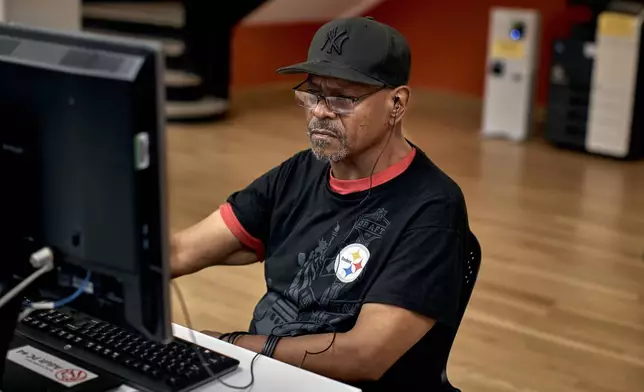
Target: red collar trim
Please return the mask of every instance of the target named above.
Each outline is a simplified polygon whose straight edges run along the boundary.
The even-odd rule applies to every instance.
[[[416,149],[412,147],[412,150],[401,160],[395,164],[373,175],[371,187],[376,187],[385,183],[393,179],[403,173],[411,164],[416,154]],[[330,176],[330,189],[336,193],[344,195],[357,192],[368,190],[370,186],[370,181],[369,177],[352,180],[342,180],[334,178],[331,169]]]

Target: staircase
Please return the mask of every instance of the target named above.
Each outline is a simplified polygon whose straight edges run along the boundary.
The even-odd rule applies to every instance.
[[[167,96],[166,115],[169,121],[184,122],[213,121],[226,115],[228,108],[230,73],[230,41],[233,27],[264,0],[238,0],[232,3],[226,16],[221,6],[217,7],[212,0],[155,1],[111,1],[83,0],[82,20],[83,30],[95,33],[156,40],[162,42],[166,59],[166,72],[164,76]]]
[[[231,56],[231,36],[233,28],[240,23],[255,25],[301,22],[323,23],[335,17],[345,17],[363,14],[384,0],[237,0],[223,4],[222,0],[83,0],[83,30],[97,33],[158,40],[163,43],[166,57],[166,67],[165,82],[167,94],[166,112],[168,120],[185,122],[210,121],[225,116],[228,110]]]

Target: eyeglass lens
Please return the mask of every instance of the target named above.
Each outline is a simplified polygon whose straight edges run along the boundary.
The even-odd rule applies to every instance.
[[[316,108],[321,98],[330,110],[338,114],[347,114],[353,112],[355,108],[354,102],[351,99],[342,97],[320,97],[317,95],[304,91],[295,91],[296,99],[297,103],[304,108],[312,110]]]

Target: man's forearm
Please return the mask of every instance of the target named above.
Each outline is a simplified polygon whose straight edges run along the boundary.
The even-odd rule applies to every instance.
[[[171,236],[171,245],[170,262],[173,278],[194,273],[208,267],[218,265],[247,265],[258,261],[255,252],[244,247],[228,228],[221,217],[219,209],[204,220]]]
[[[351,336],[345,333],[338,333],[332,346],[324,353],[314,354],[327,349],[333,340],[333,333],[282,338],[278,344],[273,357],[277,360],[294,365],[333,379],[349,382],[371,380],[375,378],[374,374],[369,366],[369,361],[365,360],[364,349],[354,342]],[[236,341],[236,345],[255,352],[261,352],[267,336],[249,335],[244,335]],[[307,350],[309,354],[304,358]]]
[[[194,273],[208,267],[219,265],[247,265],[257,261],[257,259],[253,253],[245,249],[237,250],[230,254],[213,252],[209,254],[204,252],[200,253],[187,245],[179,243],[180,237],[176,234],[172,239],[171,247],[170,264],[173,278]]]

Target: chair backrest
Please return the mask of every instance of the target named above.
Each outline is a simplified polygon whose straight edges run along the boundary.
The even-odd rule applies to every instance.
[[[466,310],[476,282],[481,263],[482,253],[480,243],[474,234],[470,232],[468,240],[468,250],[465,259],[463,280],[461,290],[460,301],[460,318],[462,318]]]
[[[463,268],[463,278],[460,296],[460,302],[459,321],[454,331],[452,341],[449,346],[450,350],[467,307],[475,285],[477,280],[481,262],[482,254],[480,243],[474,234],[470,231],[467,242],[467,251],[465,257]],[[453,391],[451,392],[459,391],[449,383],[447,375],[447,361],[449,357],[449,351],[441,377],[442,386],[444,392]]]

